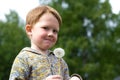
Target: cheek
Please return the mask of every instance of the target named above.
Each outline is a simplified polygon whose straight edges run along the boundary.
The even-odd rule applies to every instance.
[[[58,38],[58,36],[56,34],[54,41],[57,42]]]
[[[41,34],[40,32],[36,31],[34,32],[33,33],[32,38],[38,41],[41,40],[42,35]]]
[[[46,32],[40,29],[37,29],[33,31],[33,34],[37,37],[41,37],[47,34],[44,33]]]

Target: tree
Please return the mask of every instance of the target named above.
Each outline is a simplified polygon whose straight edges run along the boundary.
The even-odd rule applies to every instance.
[[[120,58],[120,50],[119,45],[120,47],[120,41],[119,37],[120,31],[119,32],[120,25],[119,20],[120,22],[120,15],[114,14],[112,13],[111,9],[111,5],[109,4],[109,0],[103,0],[105,1],[97,0],[52,0],[48,5],[52,6],[53,7],[59,11],[63,19],[63,24],[61,27],[61,29],[59,35],[59,40],[56,46],[54,47],[62,47],[64,48],[66,52],[66,56],[64,57],[67,62],[70,69],[70,74],[75,73],[75,72],[78,73],[84,77],[84,80],[112,80],[116,77],[119,76],[120,72],[119,68],[120,66],[118,62]]]
[[[12,65],[12,63],[14,60],[14,59],[19,52],[23,47],[28,45],[28,40],[26,36],[25,31],[23,29],[23,24],[19,24],[20,22],[19,23],[19,18],[18,14],[14,11],[11,11],[10,14],[6,15],[6,21],[0,21],[0,58],[1,56],[0,60],[1,58],[0,62],[1,66],[0,67],[0,80],[8,80],[9,74],[10,74],[10,70]]]

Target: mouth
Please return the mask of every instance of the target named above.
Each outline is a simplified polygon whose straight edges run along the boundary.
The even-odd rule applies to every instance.
[[[48,43],[52,43],[54,41],[51,39],[45,39],[45,42]]]
[[[49,44],[53,44],[57,41],[53,38],[49,37],[45,38],[44,39],[45,43]]]
[[[53,42],[55,40],[52,38],[46,38],[45,40]]]

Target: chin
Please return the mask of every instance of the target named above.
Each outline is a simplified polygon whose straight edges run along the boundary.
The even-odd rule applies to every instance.
[[[54,46],[47,46],[46,49],[49,49],[53,47]]]

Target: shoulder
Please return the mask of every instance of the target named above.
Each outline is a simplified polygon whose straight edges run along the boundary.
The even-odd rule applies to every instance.
[[[30,48],[28,47],[26,47],[22,49],[17,56],[17,57],[24,58],[28,58],[38,55],[37,53]]]
[[[26,50],[26,48],[23,48],[18,54],[15,59],[15,61],[18,61],[16,62],[21,61],[22,62],[23,61],[27,61],[29,58],[31,54],[32,56],[32,53],[31,52]]]

